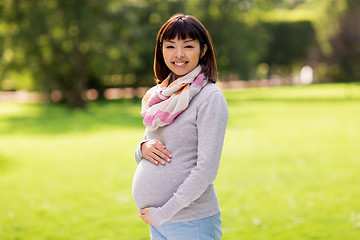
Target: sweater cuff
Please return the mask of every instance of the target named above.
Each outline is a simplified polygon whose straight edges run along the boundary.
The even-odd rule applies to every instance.
[[[164,206],[155,208],[156,207],[152,207],[148,210],[150,211],[150,215],[152,219],[156,226],[160,225],[169,220],[179,211],[183,208],[179,202],[177,201],[175,197],[172,197]]]
[[[149,141],[147,140],[142,140],[138,145],[135,151],[135,161],[139,164],[142,159],[143,159],[143,155],[141,151],[141,147],[142,143]]]

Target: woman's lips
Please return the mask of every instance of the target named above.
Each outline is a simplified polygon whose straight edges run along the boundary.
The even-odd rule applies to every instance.
[[[183,62],[173,62],[173,64],[177,67],[183,67],[189,62],[185,61]]]

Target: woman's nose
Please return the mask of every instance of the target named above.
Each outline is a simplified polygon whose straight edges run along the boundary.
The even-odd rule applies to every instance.
[[[180,48],[179,47],[176,51],[176,53],[175,57],[180,58],[184,56],[184,53],[182,49]]]

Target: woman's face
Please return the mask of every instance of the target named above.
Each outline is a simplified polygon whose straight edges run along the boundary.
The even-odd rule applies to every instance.
[[[203,50],[201,53],[200,45],[199,41],[189,38],[183,39],[176,38],[174,39],[164,41],[162,50],[165,63],[170,70],[178,77],[183,76],[190,72],[198,66],[199,60],[205,53],[208,47],[205,44]]]

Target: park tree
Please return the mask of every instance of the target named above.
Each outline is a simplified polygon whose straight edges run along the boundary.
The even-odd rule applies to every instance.
[[[289,76],[295,71],[295,69],[300,67],[296,65],[304,66],[303,65],[307,64],[312,53],[319,51],[319,45],[316,38],[315,31],[310,21],[295,21],[293,22],[271,22],[263,23],[269,37],[266,54],[264,54],[260,61],[266,63],[269,67],[269,75],[274,74]]]
[[[253,78],[255,75],[257,65],[262,56],[266,53],[266,46],[269,39],[265,29],[257,22],[256,12],[261,11],[266,11],[277,6],[282,1],[278,0],[272,0],[268,1],[262,0],[250,0],[246,1],[236,0],[195,0],[188,3],[189,12],[195,15],[202,21],[209,31],[213,39],[214,44],[217,57],[220,79],[224,81],[234,79],[232,78],[246,80]]]
[[[348,9],[339,19],[339,24],[338,31],[332,39],[331,43],[332,45],[332,54],[330,60],[332,65],[332,69],[331,73],[336,81],[349,82],[360,81],[360,68],[359,70],[360,62],[360,29],[358,25],[360,21],[360,3],[357,1],[348,0]]]
[[[88,87],[95,88],[101,92],[107,87],[135,87],[153,84],[152,62],[156,33],[162,23],[171,15],[171,11],[183,10],[184,3],[152,0],[144,1],[106,0],[89,0],[69,1],[47,0],[29,1],[25,0],[4,1],[0,5],[1,16],[0,20],[3,31],[0,38],[1,47],[4,51],[4,56],[0,64],[0,73],[29,73],[34,83],[34,89],[49,93],[54,90],[61,91],[63,100],[71,107],[84,107],[86,103],[83,94]]]
[[[3,10],[2,19],[8,29],[7,34],[7,41],[5,45],[6,51],[11,52],[14,57],[8,61],[6,65],[2,64],[6,70],[28,72],[32,74],[36,87],[48,93],[53,90],[58,89],[63,93],[64,100],[72,107],[84,107],[85,102],[82,96],[82,91],[86,88],[87,82],[91,74],[89,56],[104,52],[104,43],[99,36],[109,35],[109,28],[106,23],[101,17],[106,12],[109,1],[90,1],[84,0],[72,1],[41,0],[37,1],[16,0],[3,2]]]
[[[85,89],[94,88],[101,94],[106,88],[117,87],[132,87],[149,86],[154,84],[153,61],[156,34],[162,24],[172,15],[176,13],[192,14],[204,23],[213,38],[221,80],[233,78],[240,79],[250,79],[256,76],[257,66],[264,61],[270,64],[292,65],[304,60],[307,49],[306,42],[312,42],[315,34],[322,50],[331,49],[324,44],[331,34],[320,22],[312,19],[303,22],[295,21],[290,22],[286,19],[272,21],[272,16],[278,16],[277,9],[289,10],[292,14],[294,9],[308,9],[311,5],[315,10],[326,9],[320,14],[329,24],[336,21],[330,17],[341,11],[331,7],[333,3],[349,1],[356,3],[358,0],[307,0],[183,0],[179,1],[167,0],[79,0],[75,1],[43,0],[32,1],[24,0],[0,0],[0,49],[3,55],[0,59],[0,87],[4,85],[1,81],[11,75],[17,82],[6,89],[19,89],[20,85],[27,89],[44,91],[48,96],[54,90],[61,92],[62,100],[72,107],[84,107],[86,103],[83,93]],[[281,37],[288,31],[292,36],[296,27],[307,33],[307,41],[299,42],[297,38]],[[345,53],[339,49],[349,45],[339,38],[333,44],[334,54]],[[333,64],[337,66],[346,66],[339,61]],[[30,81],[26,82],[22,76],[26,76]],[[273,54],[283,51],[282,55]],[[345,36],[345,30],[340,35]],[[355,31],[346,31],[351,34]],[[299,47],[290,47],[294,44]],[[285,40],[283,45],[280,40]]]

